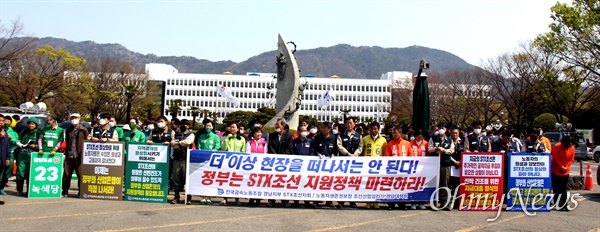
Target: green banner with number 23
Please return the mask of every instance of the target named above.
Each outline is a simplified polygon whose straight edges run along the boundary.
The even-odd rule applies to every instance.
[[[60,198],[61,196],[63,169],[63,153],[56,153],[52,156],[48,151],[41,155],[36,152],[31,153],[30,170],[29,174],[30,178],[28,193],[28,198]]]

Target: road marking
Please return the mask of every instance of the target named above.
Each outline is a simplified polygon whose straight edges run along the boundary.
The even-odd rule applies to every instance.
[[[320,232],[336,230],[345,229],[352,227],[360,226],[374,223],[386,221],[390,220],[403,218],[416,216],[430,213],[433,211],[425,211],[427,212],[422,212],[418,213],[403,215],[392,217],[374,220],[357,223],[354,223],[346,225],[333,227],[326,228],[314,230],[310,231],[312,232]]]
[[[455,231],[457,232],[468,232],[484,228],[502,223],[509,221],[527,216],[526,214],[521,214],[519,215],[514,217],[508,218],[493,222],[477,226],[475,226],[460,230]]]
[[[101,215],[111,214],[126,213],[142,211],[152,211],[175,210],[186,209],[197,208],[195,207],[166,207],[168,208],[147,209],[129,210],[111,211],[91,213],[68,214],[58,215],[37,216],[31,217],[20,217],[12,218],[0,219],[0,221],[11,221],[28,220],[47,219],[54,218],[75,217]]]
[[[233,221],[250,219],[257,218],[273,216],[277,216],[293,214],[309,212],[315,212],[312,210],[304,210],[300,211],[292,211],[280,213],[270,214],[258,215],[242,217],[229,218],[212,220],[181,223],[170,224],[153,226],[141,227],[135,227],[127,228],[112,230],[104,230],[100,232],[107,232],[128,231],[146,230],[155,229],[160,229],[174,227],[188,226],[204,224],[211,223],[228,222]],[[190,206],[185,208],[191,208]]]
[[[67,200],[63,201],[56,201],[40,202],[36,202],[18,203],[10,203],[4,205],[6,206],[10,206],[29,205],[37,205],[52,204],[67,203],[76,202],[80,202],[83,200]],[[87,202],[94,202],[99,201],[101,200],[84,200]]]

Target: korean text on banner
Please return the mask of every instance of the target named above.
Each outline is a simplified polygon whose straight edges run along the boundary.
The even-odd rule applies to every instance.
[[[94,142],[84,142],[83,160],[81,167],[82,174],[80,198],[94,199],[121,200],[123,195],[123,156],[124,142],[118,142],[96,143]]]
[[[30,168],[30,180],[28,192],[28,198],[60,198],[62,189],[63,163],[63,153],[56,153],[52,156],[48,151],[42,155],[40,155],[36,152],[31,153]]]
[[[551,163],[550,154],[546,154],[542,153],[534,155],[530,153],[520,153],[507,156],[509,159],[508,163],[509,167],[508,176],[508,196],[506,201],[507,205],[506,211],[517,211],[522,212],[524,207],[529,212],[549,212],[551,204],[547,204],[551,200]]]
[[[166,203],[168,194],[168,172],[169,168],[168,159],[170,147],[165,145],[129,144],[128,144],[128,154],[126,164],[125,195],[124,199],[128,201],[159,202]]]
[[[461,156],[461,172],[460,181],[462,185],[460,187],[460,195],[464,194],[465,198],[461,202],[459,209],[465,211],[497,211],[498,207],[502,207],[501,203],[503,195],[503,155],[500,153],[477,153],[463,152]]]
[[[186,194],[209,196],[249,198],[332,201],[390,202],[413,201],[429,201],[438,186],[439,157],[336,157],[332,159],[320,159],[316,156],[283,155],[269,154],[254,154],[192,150],[188,156],[187,181]],[[433,198],[438,199],[436,194]]]

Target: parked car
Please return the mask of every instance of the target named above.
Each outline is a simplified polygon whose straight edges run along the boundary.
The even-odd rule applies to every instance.
[[[598,162],[599,164],[600,162],[600,146],[597,146],[593,149],[592,154],[593,152],[593,157],[594,161]]]
[[[576,148],[575,153],[575,159],[578,160],[585,160],[592,159],[593,155],[592,154],[588,152],[588,148],[584,137],[582,133],[576,132],[547,132],[543,134],[543,135],[549,139],[551,143],[552,147],[553,146],[560,141],[565,133],[569,133],[569,134],[574,140],[578,142],[579,146]]]

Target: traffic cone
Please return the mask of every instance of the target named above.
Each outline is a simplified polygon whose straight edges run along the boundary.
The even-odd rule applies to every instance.
[[[591,165],[588,164],[587,167],[585,182],[585,190],[594,190],[594,188]]]

